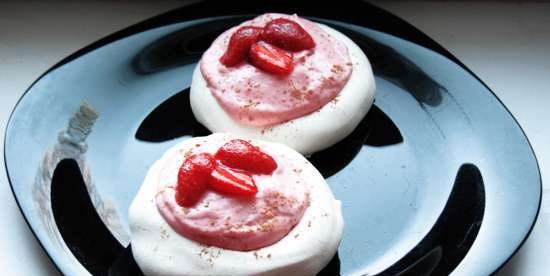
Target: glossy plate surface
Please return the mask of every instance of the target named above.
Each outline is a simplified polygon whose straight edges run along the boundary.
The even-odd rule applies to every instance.
[[[365,52],[372,63],[377,85],[376,104],[353,134],[332,148],[309,157],[326,177],[337,198],[342,199],[346,229],[337,257],[323,273],[327,275],[445,275],[487,275],[499,268],[517,249],[529,233],[538,212],[541,193],[540,175],[534,154],[520,127],[491,91],[446,51],[406,23],[368,4],[349,2],[347,9],[358,14],[335,14],[321,4],[312,10],[297,2],[279,2],[268,9],[263,5],[211,9],[205,2],[180,9],[141,23],[106,38],[72,55],[47,72],[30,87],[13,112],[6,131],[5,160],[11,185],[22,211],[38,239],[60,270],[67,275],[133,275],[135,266],[124,249],[129,243],[127,217],[128,208],[148,168],[167,148],[183,139],[208,134],[207,130],[195,121],[189,107],[188,92],[192,72],[202,52],[220,32],[259,13],[270,11],[295,12],[336,28],[352,38]],[[85,102],[95,111],[83,107],[78,120],[73,120],[69,128],[88,136],[79,143],[72,143],[59,134],[68,128],[68,122]]]

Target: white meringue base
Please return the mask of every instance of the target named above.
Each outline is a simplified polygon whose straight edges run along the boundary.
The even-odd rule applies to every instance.
[[[278,275],[293,276],[314,276],[327,265],[336,252],[342,237],[344,227],[340,201],[335,199],[330,188],[318,171],[302,155],[282,144],[253,140],[252,143],[267,151],[279,154],[303,168],[301,173],[302,179],[307,182],[310,193],[310,204],[299,223],[294,227],[288,235],[273,245],[254,251],[235,251],[199,244],[180,235],[171,228],[157,210],[155,199],[159,185],[160,170],[174,154],[186,152],[197,144],[211,145],[213,152],[226,142],[237,137],[233,135],[219,133],[204,137],[194,138],[183,141],[169,149],[150,169],[139,192],[130,207],[129,215],[132,250],[135,260],[146,276],[274,276]],[[176,177],[177,171],[170,175]]]
[[[190,101],[193,113],[198,121],[213,132],[225,132],[234,133],[244,137],[282,143],[305,155],[328,148],[344,138],[354,130],[369,110],[374,100],[375,90],[375,82],[370,63],[363,52],[356,44],[343,34],[327,26],[319,24],[326,32],[343,42],[347,46],[353,66],[353,70],[349,80],[337,97],[317,111],[305,116],[280,124],[268,127],[253,127],[242,124],[232,119],[219,104],[208,88],[200,70],[200,66],[196,67],[193,75],[190,94]]]

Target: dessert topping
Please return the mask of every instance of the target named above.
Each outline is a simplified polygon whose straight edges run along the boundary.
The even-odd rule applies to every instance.
[[[297,23],[291,20],[284,18],[278,18],[269,22],[264,28],[262,32],[262,38],[263,40],[286,50],[295,51],[301,51],[315,47],[315,43],[313,39],[306,30],[305,30]]]
[[[238,29],[231,37],[228,46],[227,50],[224,54],[220,59],[221,63],[229,67],[237,65],[245,60],[248,54],[251,45],[258,41],[261,38],[262,28],[258,27],[249,26],[245,26]]]
[[[273,74],[282,75],[289,75],[293,70],[293,55],[289,51],[295,52],[310,49],[315,47],[315,43],[310,34],[297,23],[291,20],[283,18],[279,18],[271,21],[263,28],[251,26],[247,26],[241,27],[234,32],[230,38],[227,49],[220,59],[220,62],[224,65],[230,67],[236,66],[245,60],[248,56],[250,63],[260,69]]]
[[[250,175],[244,172],[239,172],[229,168],[222,165],[218,165],[212,172],[210,176],[209,182],[213,190],[221,194],[229,195],[244,196],[253,196],[257,193],[258,189]]]
[[[270,127],[302,117],[319,110],[335,98],[344,88],[351,76],[354,67],[345,40],[340,40],[338,35],[320,25],[295,15],[265,14],[225,32],[217,38],[203,55],[200,62],[200,71],[208,89],[230,118],[241,124],[257,128]],[[252,44],[242,62],[233,67],[220,63],[221,58],[229,49],[231,38],[243,26],[262,27],[261,39]],[[296,52],[283,48],[300,46],[295,37],[312,37],[314,44],[307,38],[301,47],[315,46],[309,49]],[[280,27],[293,24],[287,22],[294,22],[307,31],[307,35],[301,35],[302,31],[297,31],[292,27]],[[283,37],[282,34],[292,34],[284,39],[275,39]],[[287,56],[292,56],[292,60]]]
[[[273,158],[248,142],[240,139],[234,139],[223,145],[217,152],[215,158],[225,165],[242,170],[260,174],[271,174],[277,168],[277,164]]]
[[[293,70],[293,63],[292,54],[273,45],[261,41],[252,45],[250,49],[249,56],[251,64],[252,64],[258,68],[267,72],[279,75],[286,75],[290,74]]]
[[[221,194],[232,196],[239,196],[250,197],[255,195],[258,191],[251,174],[271,174],[277,168],[277,164],[273,158],[248,142],[239,139],[235,139],[228,142],[221,147],[214,156],[208,153],[193,154],[184,160],[179,170],[175,196],[177,202],[180,206],[189,207],[193,206],[200,200],[207,189],[209,188]]]
[[[185,159],[178,172],[178,182],[175,195],[177,203],[182,206],[193,206],[199,201],[206,190],[208,186],[208,179],[210,175],[215,167],[215,161],[213,156],[208,153],[202,153],[198,154],[192,155]]]

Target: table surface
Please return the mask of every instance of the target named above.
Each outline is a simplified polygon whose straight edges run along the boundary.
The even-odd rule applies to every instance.
[[[461,60],[492,89],[513,114],[523,128],[532,144],[540,165],[544,189],[542,208],[538,220],[530,237],[521,249],[497,275],[502,276],[546,276],[550,258],[550,236],[544,235],[550,231],[550,200],[546,196],[550,189],[550,175],[546,169],[550,164],[550,125],[540,119],[550,117],[550,109],[545,108],[550,101],[550,76],[550,57],[547,52],[550,47],[550,3],[538,2],[489,2],[459,1],[455,2],[413,1],[372,1],[376,4],[394,13],[413,24],[433,38]],[[11,2],[1,1],[0,9],[0,144],[3,144],[4,131],[9,115],[20,96],[33,81],[52,65],[76,50],[104,36],[147,18],[182,5],[190,1],[89,1],[77,3],[68,1],[29,1]],[[17,207],[7,181],[5,171],[0,171],[0,201],[3,205],[0,209],[0,275],[59,275],[34,238]],[[0,157],[4,148],[0,147]]]

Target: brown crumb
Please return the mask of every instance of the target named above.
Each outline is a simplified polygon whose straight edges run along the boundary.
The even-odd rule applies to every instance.
[[[160,237],[163,241],[164,240],[169,238],[169,234],[168,234],[167,230],[161,227],[161,232],[160,230],[161,234]]]
[[[335,64],[334,64],[331,69],[331,72],[336,74],[339,73],[343,72],[343,70],[344,70],[342,66]]]
[[[301,100],[302,98],[302,92],[298,89],[294,89],[291,91],[291,95],[294,99],[298,100]]]
[[[259,102],[255,102],[251,100],[248,100],[247,102],[242,108],[248,109],[254,107],[258,106],[261,103]]]
[[[298,174],[302,173],[303,169],[295,169],[297,168],[293,169],[294,172]]]

